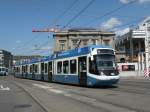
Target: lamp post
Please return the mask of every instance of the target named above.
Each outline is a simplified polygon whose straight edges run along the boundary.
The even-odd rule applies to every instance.
[[[148,72],[148,70],[150,65],[149,61],[150,61],[149,57],[150,59],[150,54],[149,56],[150,50],[149,52],[150,48],[150,44],[149,46],[150,42],[149,44],[150,40],[150,38],[148,34],[147,23],[145,23],[145,34],[146,32],[145,41],[145,67]]]

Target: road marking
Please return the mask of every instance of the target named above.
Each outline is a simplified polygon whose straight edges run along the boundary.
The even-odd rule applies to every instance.
[[[49,91],[59,94],[63,94],[65,92],[57,89],[49,89]]]
[[[10,89],[9,87],[5,87],[4,89],[3,85],[0,85],[0,90],[7,91],[11,90]]]
[[[46,86],[39,84],[31,84],[34,86],[44,89],[49,89],[53,87],[47,86]]]
[[[121,107],[117,107],[119,106],[109,103],[105,102],[97,101],[97,99],[88,97],[89,96],[85,96],[72,93],[70,95],[67,91],[54,88],[54,87],[42,85],[40,84],[32,84],[32,85],[37,87],[40,88],[41,88],[54,93],[63,95],[69,98],[70,98],[80,101],[84,103],[89,103],[94,106],[103,108],[109,111],[110,111],[114,110],[112,111],[123,112],[136,112],[133,110],[131,110],[127,108]]]
[[[61,90],[57,89],[52,88],[54,87],[48,86],[47,86],[39,84],[31,84],[34,86],[47,90],[57,94],[65,94],[65,92]]]

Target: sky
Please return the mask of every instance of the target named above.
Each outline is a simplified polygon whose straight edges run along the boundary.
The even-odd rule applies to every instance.
[[[32,32],[33,29],[57,28],[60,29],[66,28],[83,27],[89,27],[96,28],[102,30],[114,31],[117,33],[121,33],[129,27],[136,26],[140,22],[146,17],[150,16],[150,0],[92,0],[35,0],[0,0],[0,49],[7,50],[11,52],[15,55],[49,55],[52,51],[54,44],[53,32],[45,33]]]

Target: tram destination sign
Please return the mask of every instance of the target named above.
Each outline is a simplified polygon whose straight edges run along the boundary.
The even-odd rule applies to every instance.
[[[105,49],[97,49],[97,54],[114,54],[114,51],[113,50]]]

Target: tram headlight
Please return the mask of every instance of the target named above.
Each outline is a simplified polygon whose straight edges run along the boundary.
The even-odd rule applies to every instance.
[[[116,73],[111,73],[111,76],[114,76],[115,74]]]
[[[101,71],[100,74],[102,76],[105,74]]]

